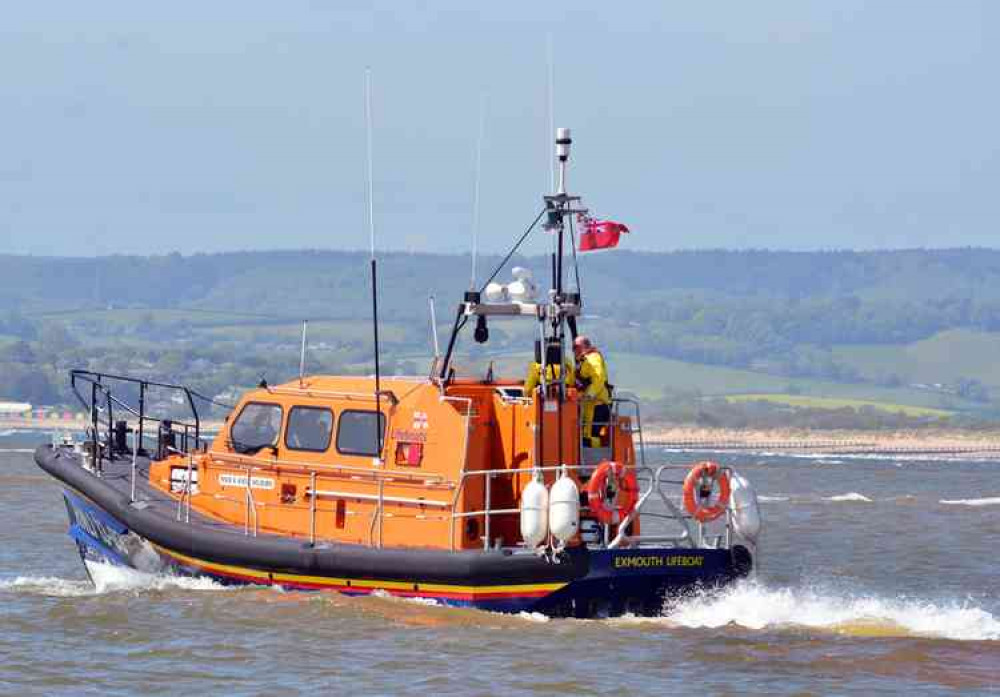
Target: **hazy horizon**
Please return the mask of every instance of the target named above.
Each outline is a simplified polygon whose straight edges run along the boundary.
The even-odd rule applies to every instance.
[[[728,248],[715,247],[648,250],[620,246],[616,249],[600,250],[599,255],[620,253],[663,255],[688,254],[738,254],[742,253],[810,255],[815,254],[863,254],[924,253],[943,253],[961,251],[979,251],[1000,254],[1000,246],[972,246],[857,249],[841,248],[794,249],[738,247]],[[177,251],[149,252],[110,252],[97,255],[77,254],[0,253],[0,258],[89,260],[119,258],[153,258],[175,256],[187,258],[192,256],[325,253],[362,256],[366,261],[370,255],[370,249],[355,248],[278,247],[274,248],[252,248],[181,252]],[[437,256],[463,258],[471,258],[471,251],[458,249],[450,251],[379,248],[375,256],[402,255]],[[547,259],[551,253],[547,251],[536,251],[525,253],[517,252],[511,259]],[[479,258],[496,258],[505,256],[510,249],[479,251]],[[594,253],[578,252],[580,263],[585,265],[587,259],[595,258]],[[568,260],[571,253],[567,248],[566,253]],[[480,272],[489,270],[480,268]]]
[[[369,244],[365,205],[363,87],[365,65],[374,75],[375,214],[379,250],[462,253],[471,247],[474,161],[481,99],[488,103],[483,153],[480,251],[501,254],[537,213],[549,181],[547,42],[554,36],[556,125],[572,127],[575,142],[569,184],[599,216],[624,221],[634,232],[621,243],[628,250],[754,249],[784,252],[991,247],[998,218],[1000,98],[992,88],[1000,61],[1000,6],[987,1],[921,5],[905,2],[783,2],[702,6],[649,3],[622,10],[605,3],[511,3],[478,7],[457,3],[181,3],[167,6],[56,2],[10,6],[0,33],[0,57],[7,67],[0,84],[7,136],[0,164],[0,254],[76,256],[290,250],[364,251]],[[548,240],[539,234],[525,253],[544,253]]]

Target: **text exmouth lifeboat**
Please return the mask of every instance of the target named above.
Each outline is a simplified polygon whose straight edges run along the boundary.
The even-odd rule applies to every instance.
[[[379,592],[489,610],[583,617],[659,613],[669,599],[692,589],[723,585],[752,571],[760,523],[755,494],[746,479],[716,463],[698,463],[694,467],[647,463],[642,447],[638,403],[612,394],[599,352],[583,350],[572,363],[567,344],[579,339],[580,293],[563,288],[563,248],[575,244],[572,225],[588,212],[563,189],[570,134],[562,128],[556,141],[563,182],[539,215],[558,250],[551,289],[543,302],[536,301],[532,278],[521,269],[506,287],[491,281],[459,303],[448,348],[425,377],[401,378],[313,376],[274,386],[263,383],[242,396],[211,443],[203,438],[204,396],[184,386],[85,371],[71,372],[72,386],[92,415],[88,441],[81,446],[42,446],[36,453],[37,464],[63,484],[71,534],[84,560],[132,567],[149,572],[207,576],[223,583],[266,585],[357,594]],[[537,364],[530,378],[460,377],[452,360],[458,336],[472,319],[477,341],[488,341],[488,320],[521,319],[538,325]],[[181,419],[149,413],[144,396],[152,390],[177,392],[190,409]]]

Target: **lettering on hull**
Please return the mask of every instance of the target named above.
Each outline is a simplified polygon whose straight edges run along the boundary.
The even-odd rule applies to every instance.
[[[219,484],[224,487],[228,486],[234,487],[247,488],[247,475],[224,474],[219,474]],[[275,488],[275,480],[271,478],[255,476],[250,478],[249,486],[253,489],[272,490]]]
[[[702,567],[704,563],[704,557],[699,555],[632,555],[630,556],[619,556],[614,559],[613,564],[614,569],[639,569],[675,567]]]

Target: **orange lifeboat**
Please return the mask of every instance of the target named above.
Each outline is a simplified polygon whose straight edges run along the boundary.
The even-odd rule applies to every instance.
[[[668,517],[678,529],[646,534],[642,508],[651,498],[673,507],[670,496],[651,497],[653,487],[666,486],[665,467],[642,467],[633,438],[641,423],[635,402],[614,400],[601,448],[581,434],[585,401],[563,371],[540,370],[539,388],[526,390],[523,375],[463,374],[453,357],[457,338],[471,320],[476,342],[489,341],[489,321],[521,318],[542,329],[540,365],[564,365],[582,306],[580,295],[564,287],[562,255],[572,240],[568,226],[581,212],[579,198],[562,192],[550,195],[522,241],[542,223],[555,235],[557,254],[552,287],[539,302],[524,271],[498,292],[497,270],[479,291],[467,291],[458,306],[448,347],[426,376],[381,378],[351,376],[307,376],[246,391],[210,438],[204,414],[207,398],[185,386],[80,370],[70,372],[71,385],[90,415],[88,442],[81,448],[44,446],[35,453],[37,464],[62,484],[74,542],[84,561],[132,567],[150,572],[206,576],[220,581],[359,594],[381,592],[503,612],[529,611],[583,617],[625,613],[659,613],[665,596],[709,582],[716,584],[748,574],[749,543],[734,535],[722,536],[733,545],[700,545],[680,511]],[[706,524],[720,517],[728,495],[728,477],[715,464],[701,463],[684,484],[684,501],[696,519]],[[140,396],[153,389],[173,392],[190,411],[185,415],[154,413]],[[720,501],[707,507],[695,496],[705,477],[720,485]],[[569,131],[560,128],[557,154],[564,164],[569,156]],[[580,489],[585,489],[590,514],[580,515]]]

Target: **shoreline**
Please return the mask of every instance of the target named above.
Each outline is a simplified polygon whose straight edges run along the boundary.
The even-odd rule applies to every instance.
[[[805,454],[822,454],[945,455],[973,455],[1000,460],[1000,430],[979,431],[950,429],[907,430],[885,431],[782,429],[750,429],[716,428],[671,424],[655,423],[646,425],[643,430],[644,443],[649,446],[686,450],[779,452]],[[81,420],[51,419],[40,420],[4,419],[0,422],[0,432],[7,430],[26,432],[64,431],[81,432],[90,424]],[[202,431],[207,434],[218,432],[223,422],[211,420],[202,423]]]
[[[1000,460],[1000,431],[969,431],[941,429],[887,431],[862,431],[848,430],[822,431],[799,429],[748,429],[710,428],[665,424],[652,424],[643,429],[644,444],[659,447],[696,450],[732,450],[816,454],[943,455],[973,455]]]

